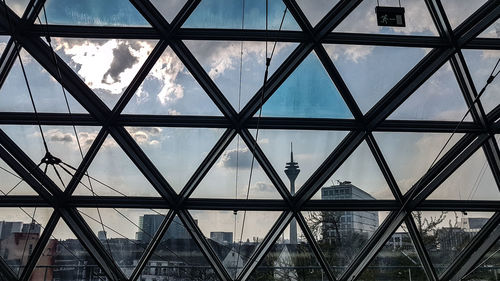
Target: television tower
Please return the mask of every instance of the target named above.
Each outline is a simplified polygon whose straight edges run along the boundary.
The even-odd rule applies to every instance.
[[[284,171],[290,181],[290,190],[292,197],[295,193],[295,181],[300,171],[298,164],[298,163],[293,161],[293,145],[291,142],[291,157],[290,162],[286,163],[286,166]],[[293,218],[290,223],[290,244],[297,244],[297,226],[295,218]]]

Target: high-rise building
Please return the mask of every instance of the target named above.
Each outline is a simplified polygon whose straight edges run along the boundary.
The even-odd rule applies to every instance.
[[[139,217],[139,230],[136,234],[136,239],[142,242],[147,243],[150,241],[159,228],[161,224],[165,218],[165,216],[160,214],[146,214]],[[191,236],[189,234],[181,221],[178,217],[175,217],[170,224],[165,234],[163,239],[190,239]],[[197,220],[194,221],[197,222]]]
[[[6,239],[7,238],[13,233],[18,233],[22,232],[23,226],[23,222],[0,221],[0,240]]]
[[[328,239],[337,235],[348,235],[354,232],[362,234],[370,237],[375,231],[379,225],[378,211],[340,211],[338,212],[324,212],[323,224],[322,229],[324,239]],[[349,181],[345,181],[331,186],[321,188],[321,200],[372,200],[376,199],[369,194],[354,185]]]
[[[290,184],[290,191],[291,195],[295,195],[295,181],[300,171],[298,164],[298,163],[293,161],[293,146],[291,143],[291,157],[290,162],[286,163],[286,166],[284,171],[288,178],[289,178]],[[297,227],[295,218],[292,218],[291,222],[290,223],[290,244],[297,244]]]
[[[210,239],[220,243],[232,243],[233,241],[233,232],[210,232]]]

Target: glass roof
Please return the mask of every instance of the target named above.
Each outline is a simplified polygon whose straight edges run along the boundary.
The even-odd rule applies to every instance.
[[[0,3],[0,280],[32,280],[56,281],[262,280],[460,280],[466,278],[492,279],[497,272],[489,270],[499,259],[497,236],[500,222],[500,78],[496,77],[500,69],[498,5],[494,1],[300,0],[114,0],[110,1],[6,0]],[[405,26],[378,26],[376,8],[404,11]]]

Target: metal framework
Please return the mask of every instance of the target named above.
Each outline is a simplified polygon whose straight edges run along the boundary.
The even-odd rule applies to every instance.
[[[500,17],[499,0],[490,0],[453,31],[439,0],[424,0],[440,33],[439,37],[335,33],[331,32],[362,0],[341,0],[314,28],[294,0],[282,0],[303,31],[281,31],[198,29],[181,27],[200,1],[189,0],[172,22],[168,23],[148,0],[130,0],[135,7],[150,24],[151,28],[134,27],[50,26],[50,35],[56,37],[155,39],[159,42],[113,109],[109,109],[62,59],[56,58],[62,77],[59,81],[90,114],[73,114],[49,113],[39,114],[42,125],[97,125],[103,127],[64,192],[0,129],[0,157],[36,191],[39,196],[0,196],[0,207],[51,207],[55,210],[19,280],[28,280],[59,218],[64,220],[111,280],[136,280],[174,217],[178,215],[221,280],[232,279],[213,251],[187,210],[249,210],[284,211],[236,279],[246,281],[293,217],[297,220],[329,280],[336,280],[319,247],[307,227],[301,210],[385,210],[391,213],[338,280],[355,280],[401,224],[405,222],[429,280],[458,280],[470,271],[499,238],[500,201],[424,200],[478,149],[483,149],[497,184],[500,189],[500,151],[494,136],[500,133],[500,104],[489,114],[485,113],[480,100],[472,103],[477,94],[461,49],[500,49],[500,39],[476,39],[477,35]],[[258,91],[238,114],[182,41],[182,40],[228,40],[297,42],[298,46],[268,80],[263,95],[266,101],[311,51],[315,51],[354,116],[354,120],[295,118],[261,118],[259,127],[265,129],[349,130],[349,134],[312,175],[298,192],[292,196],[248,130],[258,126],[254,115],[259,109],[262,89]],[[446,61],[450,61],[466,102],[471,108],[472,121],[461,124],[456,131],[465,134],[405,195],[401,193],[372,133],[377,131],[406,132],[454,132],[458,122],[384,120]],[[365,114],[361,112],[324,48],[323,43],[416,47],[425,47],[433,49]],[[167,46],[173,50],[222,113],[224,117],[127,115],[121,113]],[[178,195],[125,129],[125,126],[191,127],[226,128],[225,132]],[[170,208],[163,224],[147,249],[131,277],[127,279],[93,233],[76,208],[81,207],[100,207],[145,208]],[[229,144],[239,133],[284,200],[193,199],[189,197]],[[438,275],[430,260],[411,215],[413,210],[463,210],[496,212],[488,223],[442,275]],[[161,196],[161,198],[71,196],[108,134],[112,136]],[[328,201],[310,200],[362,141],[367,142],[396,200],[380,200],[358,204],[351,200]],[[12,36],[0,60],[0,87],[5,80],[20,49],[24,47],[54,78],[59,75],[50,49],[40,36],[45,36],[46,28],[34,23],[45,1],[31,0],[22,19],[10,10],[0,13],[0,34]],[[34,114],[0,112],[0,124],[38,124]],[[0,271],[7,280],[19,279],[0,258]],[[9,20],[16,29],[10,29]]]

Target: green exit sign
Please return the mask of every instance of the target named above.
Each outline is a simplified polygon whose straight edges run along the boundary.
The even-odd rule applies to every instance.
[[[375,9],[377,17],[377,22],[378,26],[388,26],[401,27],[405,27],[405,22],[404,13],[405,11],[403,7],[391,7],[377,6]]]

